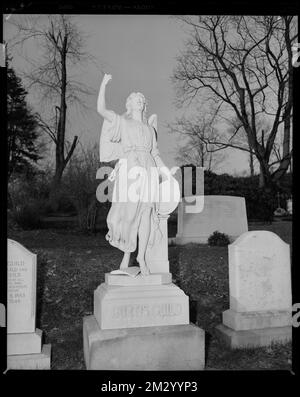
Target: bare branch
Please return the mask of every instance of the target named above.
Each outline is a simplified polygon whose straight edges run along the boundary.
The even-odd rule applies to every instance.
[[[181,21],[191,27],[191,36],[185,50],[178,59],[178,63],[174,75],[174,80],[177,85],[178,93],[182,106],[187,101],[199,101],[202,106],[201,113],[206,114],[211,103],[215,103],[217,110],[214,117],[223,117],[230,124],[230,118],[238,120],[238,124],[232,134],[221,139],[205,139],[205,143],[214,145],[214,150],[221,150],[227,147],[231,147],[249,152],[256,157],[266,178],[273,178],[269,172],[271,157],[278,154],[278,150],[274,148],[280,124],[284,124],[284,135],[283,146],[285,153],[289,153],[291,111],[292,107],[292,96],[291,83],[292,79],[291,54],[291,44],[296,35],[296,27],[291,28],[293,17],[284,17],[280,19],[272,16],[202,16],[200,17],[182,17]],[[272,123],[272,127],[263,133],[257,128],[263,118]],[[286,169],[287,162],[282,157],[279,167],[283,173]],[[185,135],[190,136],[194,132],[189,128]],[[244,144],[239,144],[244,138]]]

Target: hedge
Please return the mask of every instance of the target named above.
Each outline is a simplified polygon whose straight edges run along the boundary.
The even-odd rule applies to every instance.
[[[282,181],[281,186],[276,188],[266,190],[259,187],[259,176],[257,175],[250,177],[237,177],[226,174],[219,175],[205,169],[204,174],[204,195],[218,195],[237,196],[244,197],[246,202],[247,216],[249,220],[272,221],[274,211],[278,206],[278,202],[277,193],[280,192],[280,205],[282,208],[286,208],[286,199],[292,195],[292,174],[286,174]],[[193,186],[192,193],[196,195],[196,173],[193,171]],[[184,193],[184,185],[182,190]],[[196,169],[192,166],[194,171]]]

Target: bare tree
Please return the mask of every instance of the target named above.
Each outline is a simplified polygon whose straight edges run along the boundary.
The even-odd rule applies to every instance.
[[[291,121],[293,104],[292,93],[293,68],[292,63],[292,45],[297,36],[296,18],[291,16],[276,17],[272,16],[212,16],[188,17],[184,16],[179,18],[191,27],[191,38],[187,44],[185,52],[178,58],[178,64],[173,76],[182,103],[200,98],[200,92],[205,105],[202,109],[207,112],[208,106],[214,109],[214,117],[220,117],[229,120],[235,117],[239,122],[229,138],[225,135],[222,139],[206,139],[205,142],[216,145],[217,149],[231,147],[253,153],[260,164],[260,186],[265,187],[278,183],[289,167],[292,155],[291,142]],[[271,159],[279,128],[282,123],[284,134],[280,157],[273,161]],[[267,117],[271,124],[269,131],[261,130],[257,127],[257,121],[263,117]],[[245,145],[241,145],[233,139],[240,132],[244,134]]]
[[[251,147],[248,137],[244,130],[244,128],[240,121],[235,116],[230,122],[227,132],[229,136],[230,142],[235,145],[249,151],[249,161],[250,175],[254,177],[257,161],[254,151]],[[269,134],[271,127],[269,122],[265,119],[261,119],[257,117],[256,124],[257,131],[262,133],[262,135]],[[278,135],[274,143],[272,153],[270,157],[272,161],[277,160],[281,158],[278,154],[282,146]]]
[[[218,138],[218,133],[211,122],[211,121],[204,117],[193,120],[184,117],[177,120],[174,124],[170,124],[169,127],[170,131],[182,135],[185,140],[183,144],[178,147],[178,154],[176,158],[182,165],[187,164],[193,164],[197,166],[203,167],[210,171],[217,167],[223,160],[226,154],[219,152],[221,151],[216,152],[213,144],[206,143],[208,139],[212,140]]]
[[[75,135],[72,142],[68,142],[66,138],[67,112],[68,106],[72,104],[78,104],[85,107],[82,95],[90,95],[94,91],[73,78],[70,72],[70,69],[82,62],[93,58],[82,50],[85,44],[83,33],[79,31],[76,25],[69,16],[61,15],[51,15],[46,18],[46,22],[42,23],[35,17],[15,22],[14,24],[18,29],[17,39],[13,43],[14,47],[18,44],[23,45],[25,41],[32,40],[36,40],[42,50],[42,53],[38,61],[38,67],[33,61],[28,60],[32,65],[30,73],[26,73],[25,75],[29,81],[29,89],[33,88],[42,95],[41,100],[46,101],[48,108],[55,110],[49,117],[38,115],[39,126],[55,144],[55,170],[52,183],[50,198],[50,202],[54,196],[57,189],[60,185],[62,176],[66,166],[73,154],[78,142],[78,136]]]

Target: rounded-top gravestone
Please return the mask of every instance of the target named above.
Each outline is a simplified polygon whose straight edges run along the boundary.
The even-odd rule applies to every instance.
[[[286,310],[291,308],[291,296],[290,251],[289,245],[282,240],[279,236],[274,233],[267,231],[251,231],[240,236],[233,244],[229,245],[229,269],[230,291],[230,308],[239,312],[244,312],[266,310]]]
[[[233,348],[263,346],[267,346],[275,342],[278,343],[290,341],[292,336],[292,321],[291,308],[292,304],[290,254],[290,247],[274,233],[267,231],[250,231],[240,236],[233,244],[229,245],[229,278],[230,308],[222,313],[223,323],[216,327],[217,332],[222,339]]]

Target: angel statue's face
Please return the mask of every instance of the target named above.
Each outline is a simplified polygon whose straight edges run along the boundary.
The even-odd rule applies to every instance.
[[[129,112],[136,111],[144,112],[145,108],[146,102],[144,95],[140,93],[131,93],[126,102],[126,107]]]

